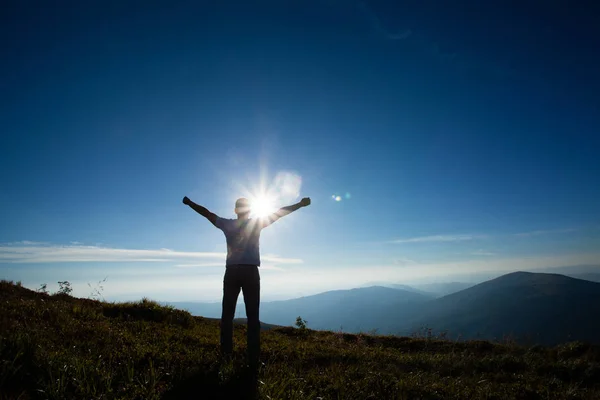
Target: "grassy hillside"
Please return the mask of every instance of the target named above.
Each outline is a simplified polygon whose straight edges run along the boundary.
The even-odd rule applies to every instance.
[[[147,300],[134,303],[106,303],[60,295],[39,294],[8,282],[0,282],[0,399],[136,399],[239,398],[252,393],[265,399],[600,399],[600,348],[579,343],[569,343],[553,348],[529,348],[480,341],[461,343],[425,338],[408,338],[346,334],[286,328],[276,328],[263,332],[262,365],[256,380],[244,368],[245,326],[236,326],[236,347],[233,361],[220,363],[218,356],[218,322],[192,316],[186,312],[162,306]]]

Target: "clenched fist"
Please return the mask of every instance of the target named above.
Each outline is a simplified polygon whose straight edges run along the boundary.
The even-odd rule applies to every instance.
[[[300,201],[300,205],[303,207],[305,207],[311,204],[311,199],[307,197],[308,198],[304,198]]]
[[[183,199],[183,204],[188,205],[189,205],[190,201],[190,200],[186,195]]]

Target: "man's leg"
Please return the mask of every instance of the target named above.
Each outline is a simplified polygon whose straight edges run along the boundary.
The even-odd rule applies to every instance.
[[[222,312],[220,329],[221,351],[221,356],[228,356],[232,354],[233,348],[233,322],[237,300],[241,288],[239,280],[237,276],[237,270],[228,268],[225,274],[223,284],[223,293]]]
[[[249,362],[252,367],[258,367],[260,351],[260,323],[259,316],[260,294],[260,279],[258,267],[251,267],[246,275],[242,286],[247,317],[247,349]]]

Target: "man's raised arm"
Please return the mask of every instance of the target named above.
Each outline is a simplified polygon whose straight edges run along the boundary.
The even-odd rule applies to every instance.
[[[209,211],[209,210],[202,206],[197,204],[192,201],[186,196],[183,199],[183,204],[187,205],[197,212],[198,213],[208,219],[212,224],[216,226],[217,216],[217,215]]]
[[[262,226],[265,227],[269,225],[274,222],[280,218],[289,214],[303,207],[305,207],[311,204],[310,198],[304,198],[299,202],[289,206],[283,207],[266,217],[262,218]]]

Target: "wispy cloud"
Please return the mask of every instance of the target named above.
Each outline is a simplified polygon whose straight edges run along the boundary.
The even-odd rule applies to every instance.
[[[223,266],[223,262],[219,263],[215,262],[216,263],[205,263],[185,264],[178,264],[174,265],[175,267],[180,268],[194,268],[213,267],[219,267]]]
[[[583,265],[597,265],[600,261],[600,253],[582,253],[578,254],[565,254],[537,255],[518,257],[479,257],[468,260],[434,263],[421,263],[400,269],[393,265],[374,265],[364,269],[372,277],[376,270],[378,279],[384,280],[407,281],[411,279],[420,279],[428,277],[436,277],[452,275],[487,273],[500,275],[504,273],[516,271],[529,271],[555,267]],[[351,274],[345,270],[345,275]]]
[[[282,271],[286,271],[286,269],[270,264],[261,264],[261,270],[271,270]]]
[[[497,255],[497,253],[489,251],[484,250],[482,249],[478,249],[480,250],[476,250],[470,253],[471,255],[480,256],[493,256]]]
[[[33,245],[47,245],[50,243],[48,242],[42,242],[34,241],[24,240],[22,241],[12,242],[4,243],[3,245],[17,246],[20,245],[28,246]]]
[[[577,230],[573,228],[568,228],[566,229],[562,229],[542,230],[538,230],[526,232],[517,233],[513,234],[513,236],[518,237],[528,237],[544,235],[550,234],[565,233],[569,233],[574,232]]]
[[[393,259],[392,263],[395,265],[402,266],[402,267],[409,266],[414,266],[418,264],[418,262],[414,260],[407,258],[395,258],[397,259]]]
[[[37,263],[82,262],[176,262],[182,268],[194,266],[210,266],[223,265],[227,254],[218,252],[187,252],[168,249],[131,249],[76,245],[63,245],[41,244],[27,241],[21,242],[0,244],[0,263]],[[274,264],[299,264],[304,262],[300,259],[288,258],[268,255],[261,257],[263,261]],[[207,262],[197,262],[200,260],[207,260]]]
[[[552,234],[559,234],[576,232],[579,229],[571,228],[565,228],[567,229],[535,230],[526,232],[514,233],[503,235],[466,234],[462,234],[446,235],[448,234],[435,235],[407,238],[391,240],[387,243],[415,243],[438,242],[455,242],[466,241],[490,238],[495,238],[506,237],[504,238],[515,237],[522,238],[533,237]],[[487,251],[479,250],[470,254],[476,255],[497,255]]]
[[[389,243],[410,243],[433,242],[450,242],[467,241],[471,240],[480,239],[487,237],[486,235],[460,234],[455,235],[437,235],[417,237],[393,240]]]
[[[280,257],[279,255],[271,254],[264,254],[266,255],[261,255],[261,260],[272,263],[273,264],[295,264],[302,263],[302,260],[298,259],[291,259]]]

